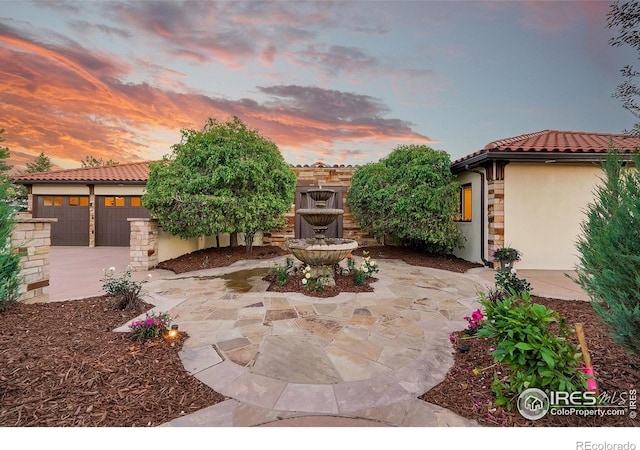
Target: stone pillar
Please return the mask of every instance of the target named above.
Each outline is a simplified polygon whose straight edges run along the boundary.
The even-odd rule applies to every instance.
[[[16,223],[11,236],[11,246],[22,255],[20,262],[21,271],[20,276],[22,282],[19,301],[30,303],[49,302],[49,256],[51,240],[51,224],[58,221],[54,218],[33,218],[26,214],[19,214],[16,219]]]
[[[505,221],[504,220],[504,175],[506,162],[498,162],[487,168],[487,178],[488,196],[487,201],[488,243],[489,253],[493,250],[504,246]]]
[[[95,220],[96,212],[95,214],[96,209],[95,187],[93,184],[88,185],[89,189],[89,247],[95,247],[96,229],[96,218]]]
[[[158,260],[159,233],[157,220],[148,218],[129,218],[131,230],[130,245],[130,265],[133,271],[144,271],[149,270],[157,266]]]

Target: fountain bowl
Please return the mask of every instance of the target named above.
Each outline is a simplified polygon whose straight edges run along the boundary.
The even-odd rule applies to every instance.
[[[335,221],[337,216],[342,215],[344,211],[341,209],[333,209],[313,208],[311,209],[301,209],[297,211],[298,215],[302,216],[305,221],[313,226],[326,226],[330,224]]]
[[[312,239],[295,239],[286,241],[285,245],[297,259],[311,266],[332,266],[340,262],[350,253],[358,247],[358,243],[354,240],[338,238],[327,238],[322,240]]]

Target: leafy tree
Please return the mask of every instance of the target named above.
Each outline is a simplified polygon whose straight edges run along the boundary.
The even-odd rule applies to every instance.
[[[607,27],[618,29],[619,33],[618,35],[610,39],[610,45],[617,47],[628,45],[636,50],[640,53],[640,2],[623,2],[617,1],[611,4],[610,10],[607,16]],[[624,108],[640,119],[640,104],[638,101],[640,94],[640,90],[635,81],[640,74],[632,65],[626,65],[621,69],[621,73],[625,81],[618,85],[612,97],[620,99]],[[633,131],[635,134],[640,133],[640,124],[636,123]]]
[[[596,188],[594,202],[589,205],[586,211],[586,220],[581,224],[582,234],[577,243],[579,254],[579,262],[576,281],[589,294],[594,309],[608,330],[613,340],[631,355],[640,356],[640,174],[638,170],[640,155],[633,155],[636,168],[630,169],[624,168],[623,157],[615,152],[609,152],[602,168],[604,175],[601,185]]]
[[[115,165],[119,164],[119,162],[114,161],[110,159],[106,161],[102,158],[96,158],[91,155],[87,155],[81,162],[81,168],[97,167]]]
[[[172,146],[173,153],[161,161],[152,163],[143,203],[161,223],[164,229],[174,235],[186,238],[229,232],[244,232],[248,253],[252,250],[253,238],[258,231],[284,226],[285,221],[284,214],[291,209],[296,185],[296,175],[285,161],[276,145],[260,135],[258,131],[249,129],[235,116],[232,121],[222,123],[210,118],[201,131],[184,129],[180,143]]]
[[[371,230],[376,236],[392,235],[406,243],[436,254],[449,253],[464,244],[463,236],[453,220],[458,208],[460,186],[454,179],[450,171],[450,157],[445,151],[438,151],[424,145],[404,145],[396,148],[391,154],[377,162],[360,167],[354,173],[351,187],[347,195],[347,204],[351,210],[354,218],[363,228]]]
[[[14,209],[11,205],[9,195],[9,191],[11,184],[7,178],[0,178],[0,312],[6,309],[20,297],[19,291],[21,282],[19,261],[20,257],[14,250],[11,245],[11,236],[14,226],[13,216],[14,214]]]
[[[47,172],[51,170],[52,166],[51,159],[42,152],[38,155],[32,163],[27,163],[25,173],[30,173]]]
[[[7,160],[10,156],[10,151],[8,147],[1,146],[1,143],[5,140],[2,135],[5,131],[4,129],[0,129],[0,177],[6,177],[9,171],[12,167],[11,165],[7,164],[5,160]]]

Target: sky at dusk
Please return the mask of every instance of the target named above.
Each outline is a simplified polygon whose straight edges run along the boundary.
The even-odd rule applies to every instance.
[[[611,95],[622,80],[619,68],[637,61],[638,56],[632,49],[611,47],[608,41],[616,32],[605,27],[609,1],[307,1],[204,1],[200,2],[152,1],[39,1],[0,1],[0,127],[17,171],[43,151],[58,168],[75,168],[86,155],[123,162],[159,159],[181,140],[180,129],[201,129],[210,116],[224,122],[235,116],[277,144],[289,164],[363,164],[379,160],[401,144],[424,144],[448,152],[453,160],[478,150],[491,141],[546,129],[618,133],[631,128],[636,119]]]

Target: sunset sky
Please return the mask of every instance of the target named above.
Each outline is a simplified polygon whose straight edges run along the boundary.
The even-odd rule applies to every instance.
[[[86,155],[125,162],[162,158],[180,139],[181,128],[200,129],[210,116],[223,121],[235,115],[276,143],[289,164],[363,164],[381,159],[400,144],[424,143],[449,153],[453,160],[482,148],[490,141],[546,129],[619,133],[633,126],[634,117],[611,95],[621,80],[619,69],[638,60],[635,51],[608,45],[615,31],[605,27],[609,1],[465,1],[240,2],[108,1],[0,1],[0,125],[16,171],[43,151],[60,168],[75,168]]]

